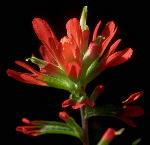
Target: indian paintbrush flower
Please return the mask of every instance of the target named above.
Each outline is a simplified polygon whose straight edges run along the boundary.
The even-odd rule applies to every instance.
[[[88,83],[94,79],[104,71],[108,68],[119,65],[125,62],[132,56],[133,50],[130,48],[121,49],[117,52],[117,48],[122,40],[120,38],[112,43],[111,42],[114,37],[116,33],[118,28],[113,21],[107,22],[102,31],[99,34],[99,29],[102,23],[101,21],[98,22],[94,30],[91,41],[90,38],[90,31],[88,25],[86,24],[87,16],[87,5],[83,9],[80,20],[76,18],[71,18],[66,24],[66,28],[67,32],[65,36],[58,40],[51,28],[46,21],[40,18],[34,18],[32,22],[33,28],[38,38],[41,42],[41,47],[40,45],[39,52],[42,58],[38,58],[34,55],[26,59],[27,63],[29,61],[34,64],[38,66],[38,69],[34,69],[28,64],[24,62],[20,61],[15,61],[16,64],[22,67],[29,72],[18,72],[14,70],[10,69],[7,70],[7,75],[15,79],[24,83],[57,88],[66,90],[70,92],[70,96],[62,103],[62,109],[70,106],[74,109],[80,109],[82,128],[66,111],[62,111],[57,115],[65,122],[51,121],[47,121],[39,120],[31,121],[26,118],[22,118],[22,122],[27,125],[17,127],[16,131],[32,136],[38,136],[44,134],[50,133],[59,134],[65,134],[77,137],[85,145],[89,145],[88,128],[88,119],[93,116],[104,116],[115,117],[123,121],[134,128],[137,125],[130,118],[138,117],[144,114],[144,111],[142,107],[135,105],[128,105],[143,95],[143,92],[138,92],[131,95],[124,101],[120,104],[116,105],[112,104],[102,104],[98,107],[95,106],[95,102],[98,96],[102,93],[104,89],[104,85],[97,85],[93,92],[88,96],[85,91]],[[103,135],[97,145],[107,145],[114,139],[116,135],[120,135],[125,129],[123,128],[117,131],[112,128],[108,128]]]
[[[99,21],[95,28],[91,42],[89,40],[89,36],[90,32],[89,28],[86,23],[87,15],[87,7],[85,6],[82,12],[80,21],[76,18],[71,18],[66,24],[67,35],[65,36],[59,41],[56,37],[54,33],[51,28],[46,21],[40,18],[34,18],[32,22],[34,30],[41,43],[39,50],[41,57],[40,59],[34,56],[31,57],[25,60],[30,61],[38,66],[40,70],[35,70],[28,64],[21,61],[15,61],[17,65],[23,67],[30,72],[19,72],[9,69],[7,71],[7,75],[19,81],[26,83],[37,85],[53,87],[66,90],[70,92],[74,96],[73,99],[70,97],[72,104],[78,103],[77,108],[84,105],[85,103],[90,102],[87,96],[79,93],[83,88],[85,89],[88,83],[92,80],[107,68],[121,64],[127,61],[131,56],[133,51],[130,47],[116,52],[117,47],[121,40],[119,39],[113,44],[108,49],[108,45],[109,45],[117,30],[116,24],[112,21],[108,22],[100,34],[98,31],[102,21]]]
[[[59,117],[65,121],[68,121],[70,118],[70,116],[64,111],[60,112],[59,113]]]

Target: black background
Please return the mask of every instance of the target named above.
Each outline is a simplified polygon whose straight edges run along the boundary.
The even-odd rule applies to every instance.
[[[145,80],[146,64],[145,55],[146,49],[144,33],[147,29],[145,27],[146,22],[145,22],[146,13],[144,3],[121,1],[114,1],[111,3],[108,1],[91,0],[69,1],[51,1],[47,2],[43,1],[33,3],[33,4],[25,2],[5,3],[1,5],[1,36],[0,69],[1,95],[0,94],[1,101],[0,110],[1,114],[0,133],[0,137],[4,143],[2,144],[7,144],[11,140],[11,144],[20,145],[41,145],[58,144],[62,145],[73,144],[71,145],[82,144],[77,139],[69,136],[61,135],[46,135],[38,137],[30,137],[22,134],[15,131],[15,127],[22,124],[21,119],[22,117],[26,117],[32,120],[56,120],[61,121],[58,117],[58,112],[61,111],[61,102],[67,98],[69,94],[66,91],[24,84],[16,81],[8,77],[5,72],[8,68],[12,68],[15,70],[23,70],[14,64],[14,60],[23,60],[28,57],[30,57],[32,53],[37,54],[40,43],[33,31],[31,22],[34,17],[39,17],[45,19],[50,25],[54,31],[58,39],[66,35],[65,23],[72,17],[80,17],[83,5],[88,5],[88,18],[87,22],[90,28],[91,35],[98,20],[102,20],[104,25],[108,21],[113,20],[119,27],[114,39],[121,38],[123,39],[120,45],[121,48],[132,47],[134,51],[133,57],[127,62],[120,66],[108,69],[88,86],[87,91],[89,94],[98,83],[103,83],[106,87],[102,97],[98,101],[97,103],[101,101],[112,103],[120,102],[129,95],[137,91],[145,90]],[[115,119],[105,118],[96,118],[95,120],[100,121],[99,128],[96,130],[90,128],[91,136],[91,140],[95,140],[94,132],[98,132],[100,137],[103,131],[108,127],[120,128],[125,127],[126,131],[120,136],[115,139],[112,144],[128,145],[135,139],[139,137],[143,137],[144,127],[144,117],[141,117],[134,119],[137,124],[137,128],[132,128]],[[77,110],[66,109],[80,123]],[[144,97],[132,104],[138,104],[143,106],[145,94]],[[90,126],[94,122],[94,118],[90,120]]]

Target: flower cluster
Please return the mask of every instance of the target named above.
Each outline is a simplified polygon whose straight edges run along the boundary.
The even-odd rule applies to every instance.
[[[65,106],[73,105],[75,109],[80,107],[86,104],[93,106],[93,102],[87,97],[84,91],[88,83],[92,80],[107,68],[121,64],[127,61],[131,56],[133,51],[130,47],[116,52],[117,47],[120,43],[121,39],[116,40],[108,49],[108,46],[115,34],[117,30],[116,24],[112,21],[107,23],[101,33],[98,32],[101,22],[100,20],[94,30],[92,39],[90,42],[89,37],[90,31],[86,23],[86,19],[87,7],[84,7],[81,17],[80,22],[77,18],[73,18],[68,21],[66,25],[67,35],[65,36],[59,41],[46,21],[40,18],[34,18],[32,22],[34,30],[37,36],[41,42],[41,47],[40,45],[39,51],[41,55],[41,59],[34,56],[25,60],[27,60],[39,66],[39,70],[35,70],[28,64],[21,61],[15,61],[16,64],[24,68],[30,72],[19,72],[9,69],[7,70],[7,74],[11,77],[19,81],[26,83],[44,86],[48,86],[66,90],[71,92],[70,99],[65,101],[62,106],[67,107]]]

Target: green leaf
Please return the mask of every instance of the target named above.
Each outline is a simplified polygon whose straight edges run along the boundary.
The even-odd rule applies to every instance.
[[[75,86],[75,85],[68,77],[60,75],[54,76],[45,75],[43,81],[45,81],[48,85],[50,87],[59,88],[57,89],[62,89],[66,90],[70,92],[73,90],[74,90]]]
[[[86,76],[85,74],[86,78],[86,84],[87,84],[97,76],[99,72],[97,71],[96,70],[99,65],[99,62],[100,58],[99,57],[97,58],[91,63],[86,72]]]
[[[104,104],[106,105],[102,105],[98,107],[94,107],[94,108],[88,106],[87,108],[86,106],[85,114],[85,118],[89,118],[95,116],[114,116],[120,112],[120,109],[119,108],[112,104]]]
[[[78,132],[78,131],[67,124],[65,123],[53,121],[39,121],[39,125],[37,122],[37,127],[41,129],[39,130],[40,134],[64,134],[73,136],[79,138],[81,141],[82,139],[80,132]]]
[[[83,138],[83,130],[76,122],[71,116],[69,120],[66,120],[66,124],[71,128],[76,131],[77,131],[81,138],[82,140]]]

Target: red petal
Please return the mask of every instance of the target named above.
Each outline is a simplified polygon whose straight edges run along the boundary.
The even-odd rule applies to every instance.
[[[111,67],[119,65],[125,62],[132,56],[133,50],[131,48],[127,48],[121,51],[116,52],[111,55],[107,58],[105,63],[106,65],[106,67]]]
[[[126,108],[125,108],[123,113],[121,113],[125,116],[132,117],[138,117],[143,115],[144,113],[144,109],[142,107],[134,105],[135,106],[131,105],[133,106],[126,106]]]
[[[20,73],[20,76],[24,81],[26,83],[38,85],[44,86],[48,86],[47,85],[44,81],[40,80],[37,79],[39,78],[34,77],[31,75],[26,73],[22,73],[21,75]]]
[[[13,78],[19,81],[24,82],[24,81],[20,76],[20,74],[23,74],[21,72],[17,72],[13,70],[9,69],[5,72],[9,75],[8,76]]]
[[[110,142],[114,139],[116,131],[117,130],[115,130],[112,128],[108,128],[105,132],[101,139],[102,142],[106,142],[104,141],[109,142]]]
[[[101,24],[101,21],[99,21],[96,26],[94,31],[92,41],[95,41],[97,37],[98,30]]]
[[[40,72],[46,74],[50,75],[55,74],[56,74],[61,71],[60,70],[57,66],[56,66],[50,63],[48,63],[48,64],[41,68]]]
[[[80,101],[82,102],[77,102],[71,107],[74,109],[78,109],[84,106],[85,104],[86,106],[86,101]]]
[[[59,117],[65,121],[67,121],[71,118],[70,117],[64,110],[63,112],[59,112]]]
[[[141,97],[144,93],[143,91],[139,91],[141,92],[137,92],[131,95],[124,101],[123,102],[123,103],[128,104],[136,100]]]
[[[67,22],[66,26],[67,32],[67,34],[69,38],[73,38],[75,41],[79,49],[82,50],[83,48],[82,49],[83,44],[82,31],[80,25],[80,21],[79,23],[78,19],[74,18],[72,19],[71,19]]]
[[[57,42],[57,43],[53,40],[55,39],[49,38],[49,48],[51,49],[49,49],[51,53],[55,59],[55,60],[58,64],[63,65],[64,61],[62,53],[63,49],[62,51],[62,46],[60,42]]]
[[[105,37],[104,41],[103,39],[102,41],[102,45],[100,53],[100,55],[102,55],[109,43],[111,41],[117,30],[117,28],[115,28],[115,24],[112,20],[111,22],[108,22],[105,27],[101,34],[101,36]]]
[[[99,44],[91,42],[89,45],[88,50],[86,52],[84,57],[85,57],[87,61],[89,60],[93,60],[97,58],[99,55],[100,48]]]
[[[26,83],[39,85],[46,86],[48,85],[44,82],[40,80],[35,79],[37,78],[32,77],[32,74],[26,73],[17,72],[13,70],[9,69],[7,71],[8,76],[9,76],[21,82]]]
[[[54,60],[54,56],[52,56],[52,55],[47,47],[46,47],[42,45],[41,46],[39,50],[41,55],[44,60],[50,63],[56,64],[56,61]]]
[[[87,50],[88,46],[89,37],[90,33],[89,30],[85,30],[82,32],[83,42],[83,43],[81,47],[83,49],[82,52],[85,52]]]
[[[78,62],[81,66],[82,62],[82,60],[81,56],[80,51],[74,40],[70,38],[65,36],[65,37],[62,38],[61,41],[63,47],[63,51],[62,54],[65,61],[67,63],[74,61]]]
[[[77,56],[76,55],[76,50],[77,48],[79,52],[79,50],[74,40],[65,36],[65,38],[64,36],[61,40],[63,48],[63,53],[62,51],[63,55],[63,56],[66,62],[69,62],[75,60]]]
[[[95,101],[88,98],[86,100],[86,104],[92,107],[96,106],[95,105]]]
[[[72,105],[72,101],[69,99],[65,100],[62,104],[62,108],[65,108],[71,105]]]
[[[92,93],[91,97],[90,98],[90,99],[95,100],[96,100],[97,97],[103,92],[104,88],[104,86],[102,85],[97,85],[93,92]]]
[[[136,126],[135,122],[128,118],[122,114],[121,114],[116,117],[128,125],[132,127],[136,127]]]
[[[113,46],[112,44],[109,50],[108,49],[107,56],[108,56],[114,53],[114,52],[119,44],[121,40],[122,39],[119,39],[113,43]]]
[[[81,66],[76,62],[70,62],[72,63],[68,63],[65,68],[68,75],[74,78],[77,78],[81,70]]]
[[[22,122],[26,124],[31,124],[31,121],[26,118],[22,118]]]
[[[32,67],[25,63],[21,61],[15,61],[16,64],[23,67],[24,68],[31,72],[35,74],[39,74],[39,72],[38,72],[32,68]]]
[[[44,46],[48,47],[50,52],[52,55],[53,56],[55,57],[56,61],[60,62],[59,63],[60,65],[63,59],[61,53],[62,49],[60,44],[49,26],[46,21],[43,20],[39,18],[34,18],[32,24],[33,22],[33,27],[38,37],[42,42],[44,45]]]
[[[58,41],[55,36],[53,32],[49,26],[46,21],[39,18],[34,18],[32,22],[34,30],[40,40],[41,40],[43,44],[49,46],[49,38],[52,38],[55,42],[56,44]]]
[[[27,135],[34,136],[38,136],[41,134],[39,133],[37,128],[33,126],[18,126],[16,129],[16,131],[23,133]]]

